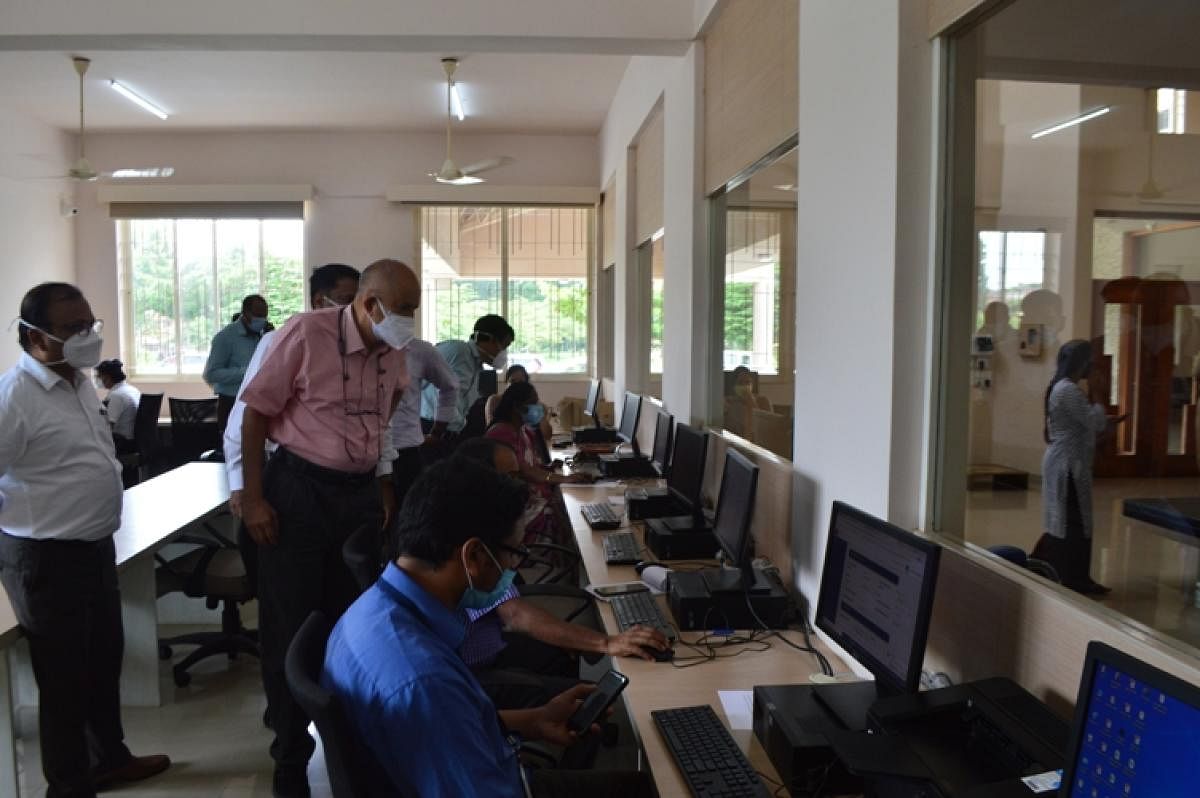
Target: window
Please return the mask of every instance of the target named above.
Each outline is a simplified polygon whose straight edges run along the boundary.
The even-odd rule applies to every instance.
[[[649,358],[651,374],[661,375],[663,371],[663,328],[664,324],[663,307],[665,287],[665,250],[664,237],[661,230],[649,242],[641,247],[639,251],[649,250],[649,268],[647,272],[650,282],[650,353]]]
[[[271,317],[277,324],[304,309],[305,283],[304,275],[303,224],[302,219],[120,219],[116,221],[121,283],[122,356],[134,375],[201,375],[213,336],[239,312],[244,295],[260,292],[268,301]]]
[[[773,210],[747,210],[730,208],[726,215],[725,306],[723,368],[729,371],[741,365],[759,373],[773,375],[779,373],[780,293],[780,225],[782,212]]]
[[[509,353],[509,362],[522,364],[532,373],[586,373],[588,366],[588,278],[592,247],[592,210],[575,207],[490,207],[430,206],[420,208],[422,286],[422,337],[432,341],[469,338],[476,318],[492,312],[504,316],[517,334]]]
[[[1008,311],[1004,318],[1019,320],[1021,316],[1021,304],[1026,295],[1035,290],[1056,287],[1046,284],[1047,268],[1047,233],[1039,231],[1017,232],[1010,231],[980,230],[979,235],[979,279],[977,309],[977,328],[985,325],[986,309],[991,303],[998,302],[1006,306]]]
[[[1159,88],[1156,94],[1157,103],[1156,128],[1158,133],[1171,134],[1182,134],[1187,132],[1186,107],[1186,91],[1181,89]]]

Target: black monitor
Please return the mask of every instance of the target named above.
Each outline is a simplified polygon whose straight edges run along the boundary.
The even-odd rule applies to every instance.
[[[626,391],[617,436],[620,440],[631,445],[635,455],[639,453],[639,449],[637,441],[637,436],[642,399],[640,395]]]
[[[673,416],[662,409],[658,409],[657,414],[655,433],[651,463],[661,477],[668,473],[669,458],[673,439],[674,421]]]
[[[598,379],[592,379],[589,384],[589,388],[583,410],[584,414],[592,418],[595,425],[598,429],[602,427],[598,410],[601,397],[601,381]]]
[[[894,525],[841,502],[834,501],[816,615],[816,625],[875,676],[875,691],[879,696],[917,692],[929,627],[941,547]]]
[[[749,530],[753,514],[759,468],[731,447],[726,454],[713,528],[713,532],[724,556],[725,563],[733,568],[706,569],[702,574],[710,593],[748,590],[756,583],[751,563]]]
[[[667,478],[667,486],[670,494],[678,501],[689,509],[700,527],[704,527],[701,498],[707,453],[708,437],[705,432],[681,423],[676,428],[674,445],[670,471]]]
[[[1200,776],[1200,760],[1196,755],[1200,747],[1200,686],[1192,685],[1102,643],[1092,641],[1087,649],[1059,796],[1070,798],[1079,796],[1160,797],[1194,795]]]

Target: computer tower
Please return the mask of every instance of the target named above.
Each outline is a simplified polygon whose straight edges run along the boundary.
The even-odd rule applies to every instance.
[[[712,559],[719,549],[719,545],[712,532],[711,525],[698,528],[691,525],[692,516],[646,519],[645,536],[645,545],[659,560]]]
[[[583,426],[573,428],[572,433],[572,439],[575,444],[604,443],[615,443],[619,442],[616,430],[608,427]]]
[[[681,502],[670,494],[669,490],[664,487],[632,487],[625,490],[626,510],[630,520],[639,520],[684,515],[687,511],[687,507]]]
[[[608,454],[600,455],[598,459],[601,474],[606,477],[615,479],[630,478],[653,478],[659,475],[651,460],[645,456],[629,454]]]
[[[701,572],[673,572],[670,579],[669,604],[676,623],[681,630],[700,631],[722,628],[739,629],[760,629],[764,626],[771,629],[786,628],[785,620],[789,610],[788,596],[774,580],[760,578],[757,584],[762,588],[751,591],[747,607],[747,593],[743,591],[711,592]]]
[[[863,780],[849,773],[840,763],[829,744],[827,735],[846,731],[815,699],[811,685],[764,685],[753,687],[753,731],[789,792],[796,795],[813,795],[820,789],[826,794],[860,794],[863,790]]]

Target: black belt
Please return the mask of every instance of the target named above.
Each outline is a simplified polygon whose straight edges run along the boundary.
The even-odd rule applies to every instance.
[[[286,468],[294,473],[331,485],[365,486],[375,481],[376,477],[374,469],[360,473],[346,472],[321,466],[311,462],[279,446],[272,456],[272,462],[276,461]]]

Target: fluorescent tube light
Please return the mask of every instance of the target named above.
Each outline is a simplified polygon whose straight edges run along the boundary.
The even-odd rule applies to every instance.
[[[660,228],[651,235],[650,242],[656,242],[664,237],[665,233],[665,228]]]
[[[452,108],[459,121],[465,120],[465,112],[463,102],[459,90],[459,86],[456,82],[451,84],[451,94]]]
[[[1073,118],[1046,128],[1036,131],[1031,135],[1031,139],[1037,139],[1042,137],[1071,127],[1107,114],[1112,110],[1110,106],[1102,106]]]
[[[131,101],[162,120],[168,119],[168,113],[153,103],[133,91],[126,86],[115,80],[111,80],[110,85],[113,89]]]

